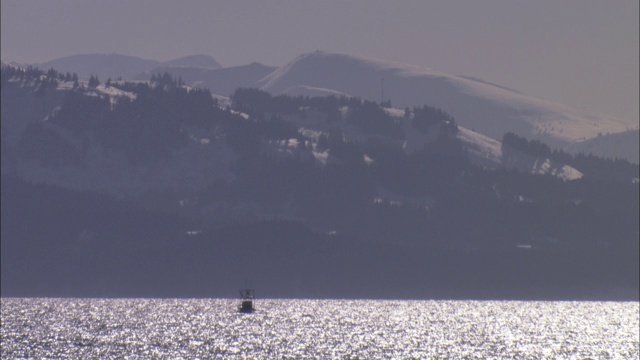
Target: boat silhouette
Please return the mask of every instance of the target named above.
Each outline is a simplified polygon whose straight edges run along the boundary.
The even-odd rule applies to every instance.
[[[253,307],[254,293],[253,289],[243,289],[241,290],[240,291],[241,300],[241,304],[238,308],[238,311],[244,313],[251,313],[255,311],[255,308]]]

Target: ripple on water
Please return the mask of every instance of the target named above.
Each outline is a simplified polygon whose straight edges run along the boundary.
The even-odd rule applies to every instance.
[[[551,302],[423,301],[263,300],[258,302],[259,310],[252,314],[237,314],[237,302],[233,300],[137,299],[30,299],[2,298],[1,332],[2,358],[106,358],[127,356],[131,358],[310,358],[511,358],[528,359],[551,358],[614,358],[635,359],[639,358],[639,302]]]

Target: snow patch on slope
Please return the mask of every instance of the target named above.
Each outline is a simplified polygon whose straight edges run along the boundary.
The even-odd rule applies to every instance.
[[[311,97],[332,96],[340,97],[348,95],[339,91],[323,88],[301,85],[291,87],[283,92],[284,95],[295,96],[307,96]]]
[[[583,174],[576,169],[570,166],[558,163],[546,158],[537,158],[520,152],[507,146],[503,146],[501,142],[460,126],[457,136],[464,144],[467,150],[470,160],[477,165],[486,168],[497,168],[502,166],[524,172],[542,175],[551,175],[564,180],[574,180],[582,178]]]
[[[471,159],[478,165],[489,168],[493,168],[502,165],[502,143],[499,141],[465,128],[459,126],[457,136],[465,145]]]

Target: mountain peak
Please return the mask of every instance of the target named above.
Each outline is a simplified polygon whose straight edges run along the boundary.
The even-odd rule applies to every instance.
[[[569,106],[524,95],[515,90],[479,79],[448,74],[428,68],[355,55],[315,51],[307,54],[302,54],[256,83],[260,89],[276,94],[298,93],[302,89],[322,89],[324,93],[333,91],[375,101],[390,100],[395,107],[403,108],[427,104],[442,109],[452,115],[459,124],[498,140],[508,131],[530,139],[538,139],[558,149],[574,142],[594,137],[599,133],[625,131],[629,124],[609,116],[573,108]]]

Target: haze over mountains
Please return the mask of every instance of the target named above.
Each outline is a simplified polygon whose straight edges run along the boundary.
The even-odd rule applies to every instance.
[[[640,162],[640,153],[638,150],[640,147],[640,132],[636,129],[618,133],[603,134],[587,140],[570,144],[566,150],[575,153],[581,152],[587,154],[591,153],[610,158],[624,158],[636,164]]]
[[[638,299],[638,165],[585,155],[571,155],[510,132],[496,139],[458,124],[448,112],[426,104],[403,109],[354,97],[316,97],[276,95],[254,88],[235,89],[227,98],[190,85],[175,75],[154,73],[148,81],[82,80],[69,73],[2,66],[2,294],[12,296],[221,296],[248,277],[253,277],[268,296],[346,297]],[[256,81],[275,86],[298,66],[297,61]],[[236,83],[238,68],[196,69],[205,72]],[[334,94],[340,90],[293,83],[294,90]],[[371,72],[372,64],[348,57],[363,73]],[[335,58],[341,64],[346,56],[315,53],[306,58]],[[487,84],[465,78],[486,91]],[[169,68],[190,71],[197,68],[173,66]],[[247,65],[266,72],[266,66]]]
[[[453,115],[459,124],[496,139],[500,138],[505,132],[510,131],[526,137],[541,140],[555,147],[562,147],[574,142],[594,137],[598,134],[621,132],[633,127],[632,123],[623,121],[601,114],[588,113],[564,105],[532,98],[510,89],[471,78],[455,76],[424,68],[341,54],[316,52],[300,56],[258,82],[257,87],[275,94],[285,93],[301,85],[334,90],[347,94],[373,100],[390,100],[393,106],[401,108],[427,104],[441,108]]]
[[[117,54],[79,54],[55,59],[42,63],[32,65],[41,69],[48,69],[53,68],[60,72],[66,72],[77,73],[80,78],[87,79],[92,75],[96,75],[102,80],[122,78],[123,79],[131,79],[135,76],[143,72],[148,71],[161,66],[184,67],[213,68],[218,68],[222,66],[210,56],[204,55],[195,55],[187,56],[168,61],[163,63],[155,60],[144,59],[133,56]]]
[[[161,74],[166,72],[182,79],[187,86],[204,87],[210,89],[213,93],[225,96],[229,95],[238,88],[253,86],[256,82],[277,69],[277,67],[273,67],[258,63],[252,63],[247,65],[222,68],[216,68],[161,66],[145,72],[134,77],[134,80],[149,80],[153,74]]]
[[[440,108],[451,114],[460,125],[495,139],[500,139],[505,132],[512,132],[530,139],[540,140],[553,147],[573,151],[591,151],[596,155],[622,157],[638,163],[637,139],[638,124],[631,119],[617,119],[607,115],[573,108],[569,106],[527,96],[515,90],[468,76],[455,76],[426,68],[349,55],[317,51],[301,55],[279,68],[256,63],[224,68],[213,58],[203,55],[189,56],[163,63],[122,55],[77,55],[53,60],[39,65],[43,70],[52,67],[62,72],[75,71],[81,76],[98,75],[102,80],[121,77],[125,79],[148,80],[152,74],[167,72],[182,79],[189,86],[206,87],[216,94],[227,96],[239,87],[255,87],[275,94],[318,96],[324,95],[353,96],[375,101],[390,101],[392,106],[400,109],[426,104]],[[582,142],[602,135],[619,133],[630,131],[631,136],[599,138],[597,147]]]

